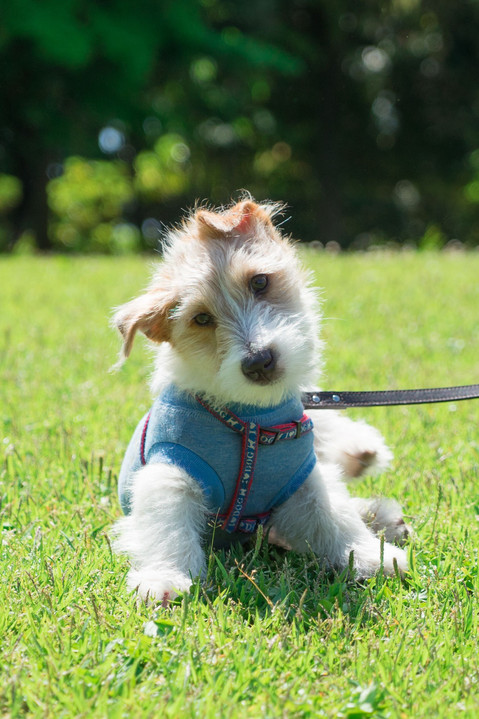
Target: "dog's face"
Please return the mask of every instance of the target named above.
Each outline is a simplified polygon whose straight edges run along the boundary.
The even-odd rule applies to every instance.
[[[136,331],[140,330],[153,341],[164,345],[157,362],[157,374],[194,393],[202,393],[224,403],[237,402],[266,406],[277,403],[287,395],[296,392],[307,383],[316,367],[317,333],[314,295],[298,262],[294,249],[273,226],[271,218],[276,208],[246,200],[223,212],[199,210],[186,221],[180,230],[170,233],[162,264],[145,294],[120,308],[114,319],[124,338],[124,355],[128,356]]]

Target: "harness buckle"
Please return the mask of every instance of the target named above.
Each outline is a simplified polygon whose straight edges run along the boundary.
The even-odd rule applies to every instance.
[[[285,428],[278,429],[274,427],[265,427],[260,430],[274,436],[273,437],[272,441],[267,444],[271,447],[277,440],[280,435],[285,432]],[[303,425],[303,420],[292,420],[290,427],[293,425],[296,427],[295,434],[292,438],[297,439],[301,437],[303,432],[302,433]]]
[[[268,443],[268,446],[272,446],[276,441],[281,432],[280,430],[273,427],[265,427],[260,429],[263,431],[274,436],[272,442]]]

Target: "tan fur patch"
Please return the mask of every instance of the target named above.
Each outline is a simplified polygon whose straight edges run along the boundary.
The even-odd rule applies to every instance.
[[[312,369],[311,348],[316,341],[316,322],[313,296],[308,289],[307,277],[300,267],[293,247],[272,224],[271,217],[278,208],[272,205],[262,206],[246,199],[225,211],[198,210],[177,230],[171,232],[164,250],[164,259],[147,292],[118,311],[116,322],[124,337],[124,357],[129,354],[137,330],[156,343],[168,342],[171,350],[167,376],[182,387],[234,397],[246,402],[257,401],[266,404],[277,401],[296,384],[298,372],[305,377]],[[250,354],[262,350],[273,352],[275,359],[275,371],[270,373],[268,386],[260,388],[243,373],[244,363]],[[264,274],[268,282],[263,290],[255,290],[253,278]],[[194,320],[200,314],[210,314],[211,321],[201,325]],[[162,373],[159,363],[156,377]]]

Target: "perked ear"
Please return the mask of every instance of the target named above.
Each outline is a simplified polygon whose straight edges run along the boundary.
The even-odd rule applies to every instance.
[[[271,220],[271,215],[275,213],[278,209],[273,205],[259,205],[251,200],[245,200],[236,204],[228,210],[221,212],[217,212],[206,210],[198,210],[195,215],[195,218],[202,227],[207,231],[209,235],[219,235],[234,232],[247,233],[254,229],[255,224],[259,222],[270,231],[274,229]]]
[[[143,295],[121,306],[114,315],[112,323],[121,333],[124,341],[122,351],[121,359],[125,359],[129,356],[137,330],[142,332],[151,340],[159,343],[170,340],[170,314],[175,304],[170,297],[166,297],[164,292],[152,290],[148,291]]]

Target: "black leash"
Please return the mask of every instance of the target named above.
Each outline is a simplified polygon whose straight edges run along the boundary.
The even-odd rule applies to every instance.
[[[344,392],[322,391],[303,392],[303,404],[306,409],[341,409],[357,407],[395,406],[458,401],[479,398],[479,384],[454,387],[405,390],[373,391],[348,391]]]

